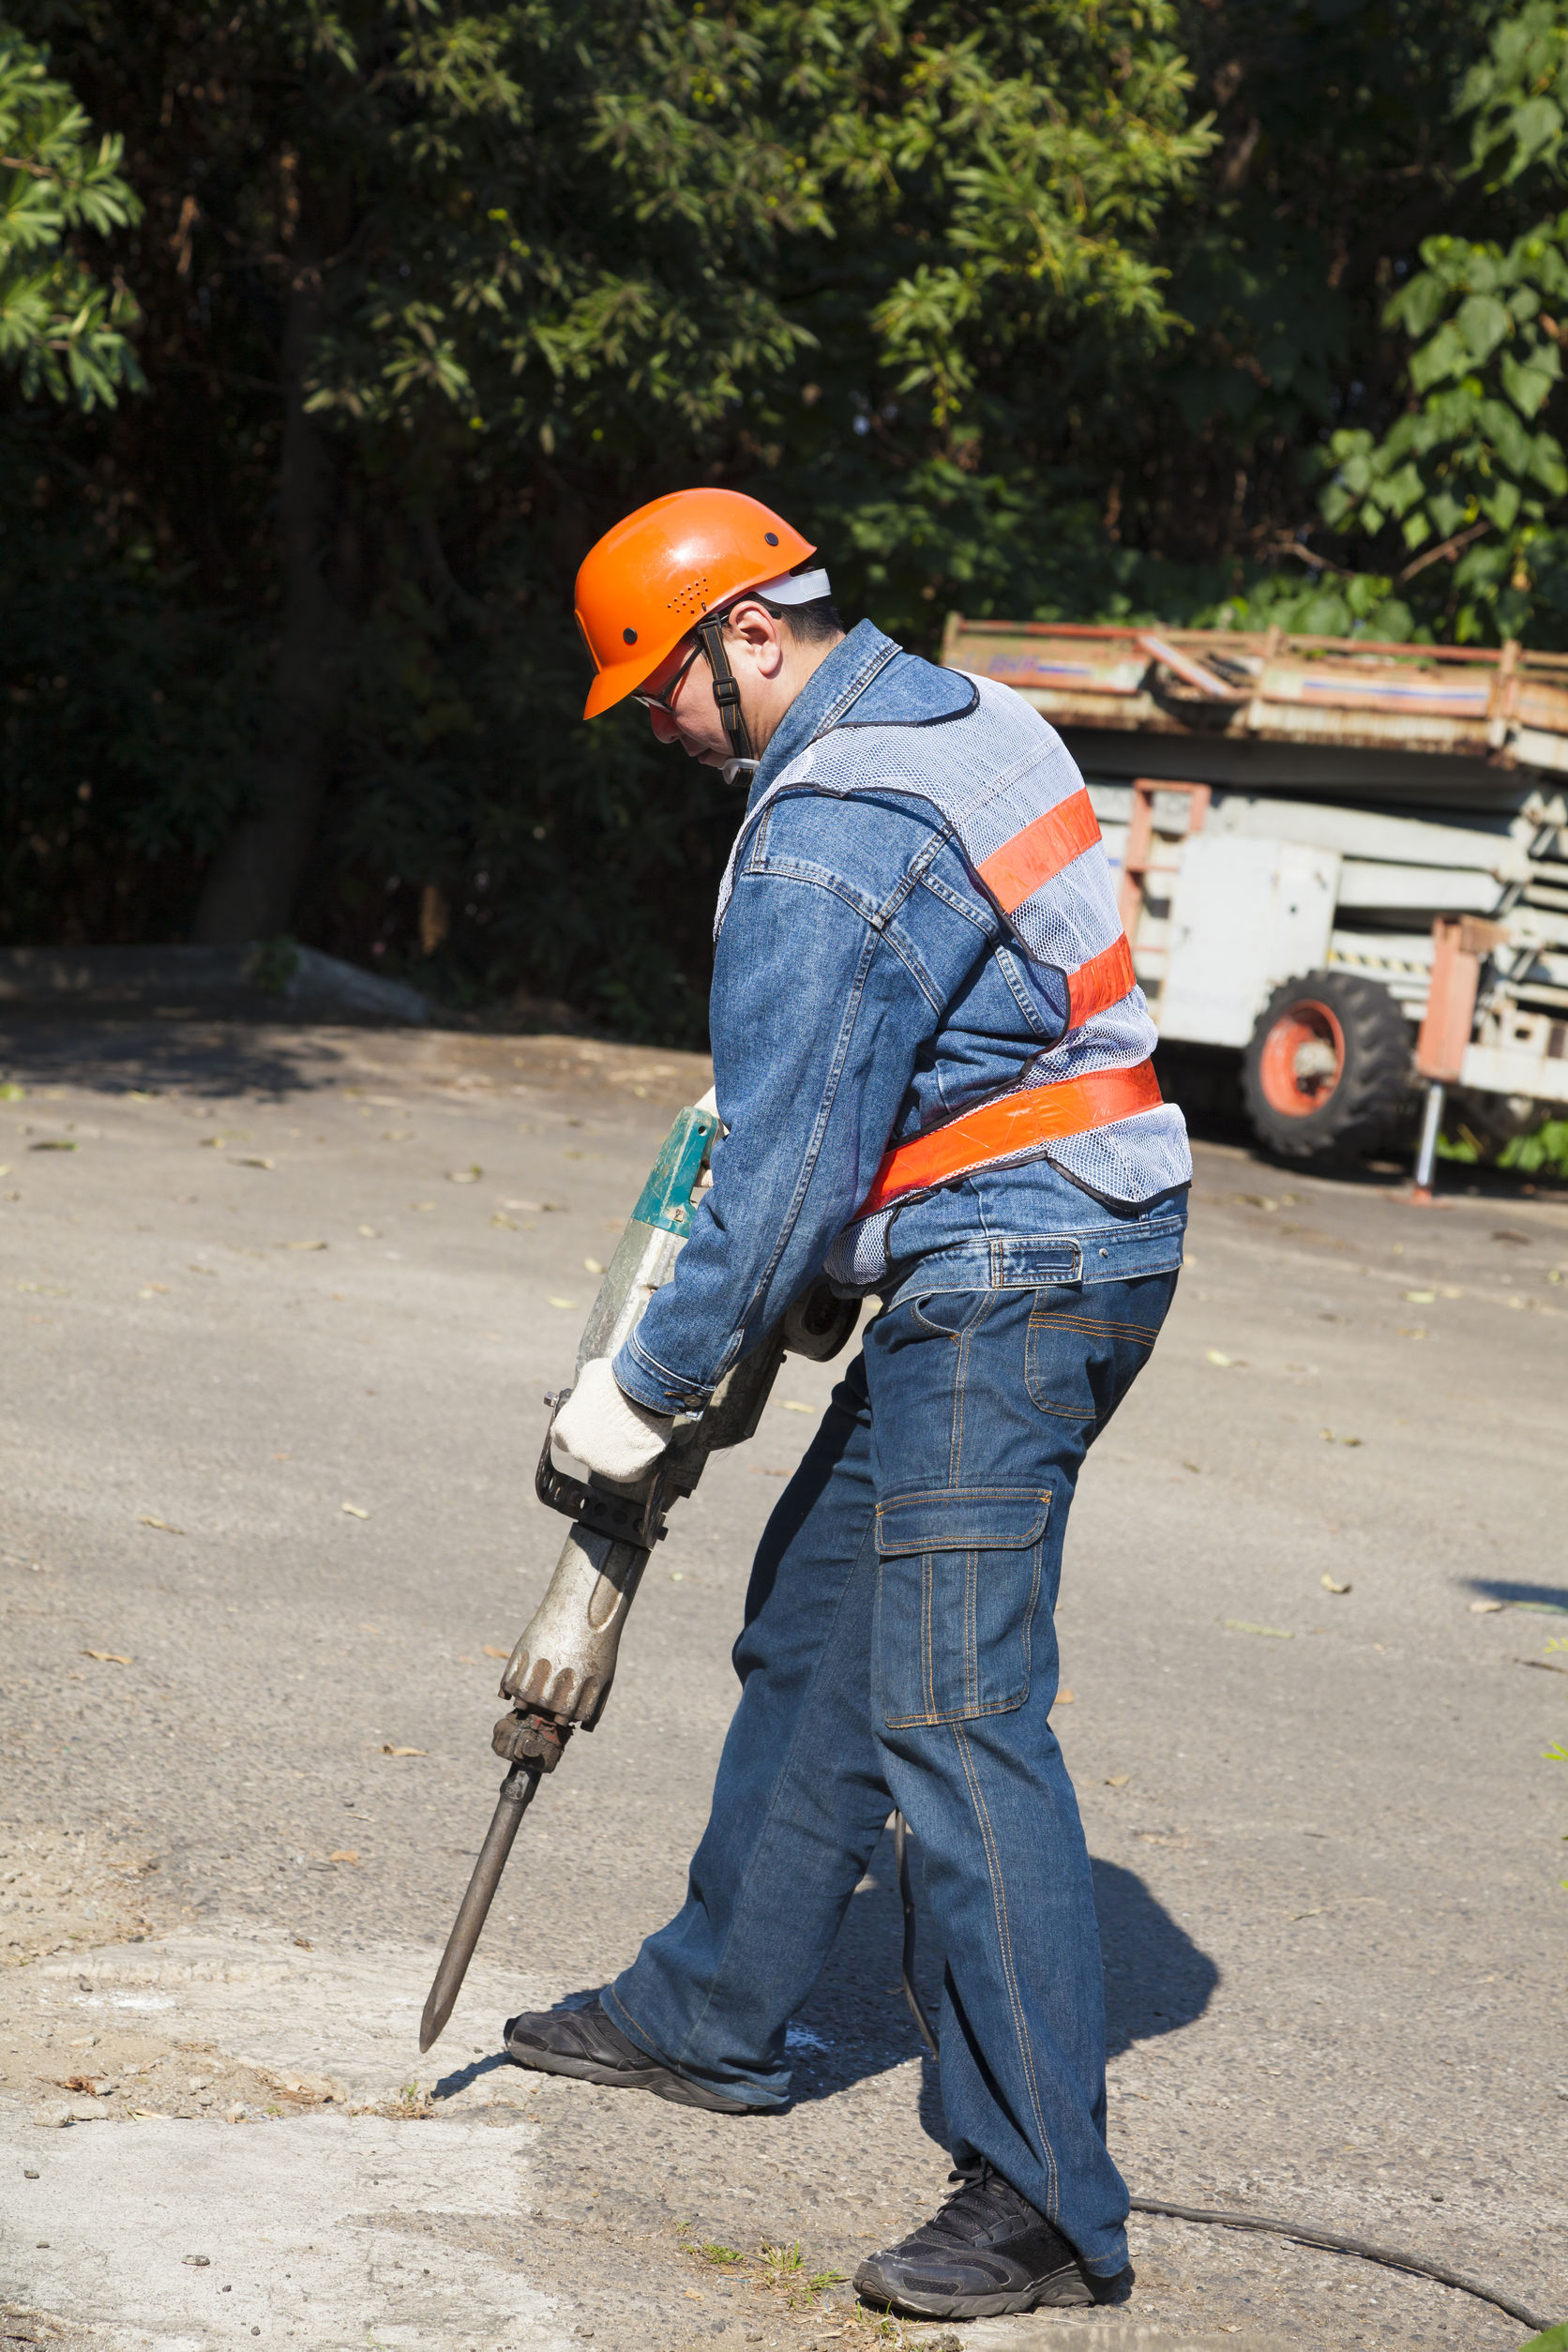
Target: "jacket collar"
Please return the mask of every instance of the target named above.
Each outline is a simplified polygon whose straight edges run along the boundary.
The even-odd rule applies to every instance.
[[[901,651],[897,644],[868,621],[862,621],[825,658],[787,710],[752,776],[747,801],[748,813],[785,766],[816,737],[836,726],[875,676]]]

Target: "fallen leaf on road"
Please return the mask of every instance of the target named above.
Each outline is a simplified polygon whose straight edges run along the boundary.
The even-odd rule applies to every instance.
[[[510,1657],[510,1651],[491,1645],[485,1645],[483,1649],[483,1655],[490,1658],[505,1660]]]
[[[427,1756],[429,1752],[411,1746],[394,1745],[384,1743],[382,1753],[386,1756],[398,1757],[415,1757]]]
[[[208,1148],[219,1150],[226,1149],[226,1138],[219,1136],[209,1136],[201,1139],[199,1148]]]
[[[1321,1586],[1331,1593],[1349,1594],[1353,1587],[1348,1582],[1337,1582],[1329,1574],[1325,1573],[1320,1577]]]
[[[1206,1361],[1217,1366],[1228,1368],[1232,1366],[1234,1361],[1229,1354],[1212,1348],[1205,1350]]]
[[[75,1139],[56,1138],[45,1138],[30,1144],[27,1148],[33,1152],[74,1152],[79,1148]]]
[[[1410,1289],[1402,1292],[1401,1296],[1405,1303],[1424,1304],[1435,1303],[1437,1293],[1430,1289]]]
[[[358,1519],[365,1520],[369,1516],[368,1510],[345,1500],[340,1507],[342,1512]]]
[[[1105,1785],[1116,1788],[1120,1788],[1129,1785],[1132,1775],[1128,1773],[1121,1773],[1106,1777]]]
[[[1056,1704],[1063,1705],[1075,1703],[1075,1695],[1071,1689],[1059,1689],[1056,1697]]]
[[[166,2113],[132,2107],[129,2111],[130,2118],[137,2121],[158,2120],[167,2120],[172,2119]]]
[[[492,1213],[490,1221],[492,1226],[507,1229],[516,1230],[520,1229],[516,1220],[500,1210]]]
[[[111,1652],[96,1649],[83,1649],[78,1653],[98,1661],[116,1663],[126,1666],[134,1662],[131,1657],[123,1653]]]
[[[154,1530],[169,1532],[184,1536],[187,1531],[183,1528],[150,1515],[141,1515],[140,1523]]]
[[[1469,1606],[1469,1612],[1474,1614],[1497,1613],[1501,1611],[1506,1606],[1503,1602],[1494,1599],[1484,1599],[1471,1602]]]
[[[264,1170],[272,1170],[274,1164],[270,1157],[255,1156],[244,1156],[232,1163],[238,1166],[253,1168]]]
[[[218,1272],[216,1268],[191,1261],[188,1264],[188,1271],[197,1274],[213,1275]]]
[[[479,1181],[484,1173],[482,1169],[476,1163],[464,1169],[447,1170],[447,1181],[460,1184],[468,1184]]]
[[[419,1213],[434,1213],[436,1203],[430,1201],[421,1201],[408,1204],[411,1210]]]
[[[365,1238],[381,1238],[379,1230],[366,1224],[360,1224],[357,1229],[359,1235]]]
[[[292,1241],[283,1245],[288,1249],[294,1251],[316,1251],[324,1250],[329,1246],[324,1240],[310,1240],[309,1241]]]
[[[332,1862],[339,1862],[351,1864],[358,1864],[360,1858],[356,1849],[337,1849],[330,1854],[329,1859]]]
[[[778,1400],[780,1409],[797,1412],[813,1413],[817,1409],[807,1403],[791,1399]]]
[[[26,1089],[17,1082],[7,1082],[0,1085],[0,1101],[13,1102],[24,1099]]]
[[[596,1259],[590,1256],[584,1258],[583,1264],[585,1271],[596,1275],[602,1275],[605,1270],[603,1265]]]
[[[1291,1631],[1274,1628],[1244,1621],[1223,1620],[1226,1629],[1240,1631],[1251,1635],[1269,1637],[1289,1639],[1295,1637]]]
[[[547,1302],[554,1308],[565,1310],[574,1310],[580,1303],[571,1298],[552,1296]]]
[[[141,1288],[137,1294],[140,1299],[150,1299],[158,1295],[168,1295],[170,1286],[156,1283]]]

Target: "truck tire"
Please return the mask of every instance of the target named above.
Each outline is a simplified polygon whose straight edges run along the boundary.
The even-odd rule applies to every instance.
[[[1286,983],[1274,992],[1259,1019],[1244,1056],[1244,1089],[1250,1122],[1260,1141],[1272,1152],[1292,1159],[1345,1158],[1375,1148],[1394,1128],[1411,1082],[1412,1033],[1396,1001],[1380,983],[1348,974],[1319,971]]]

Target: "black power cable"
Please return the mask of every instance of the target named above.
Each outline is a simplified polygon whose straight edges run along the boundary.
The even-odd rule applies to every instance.
[[[1396,2269],[1425,2276],[1490,2303],[1541,2334],[1556,2324],[1515,2299],[1459,2272],[1406,2253],[1368,2241],[1268,2216],[1195,2208],[1135,2196],[1129,2200],[1134,2212],[1285,2237],[1304,2244],[1348,2254]]]
[[[1557,2324],[1514,2299],[1453,2269],[1367,2240],[1260,2214],[1198,2208],[1133,2195],[1130,2209],[1141,2214],[1282,2237],[1304,2244],[1350,2254],[1389,2268],[1429,2278],[1491,2304],[1541,2334]],[[939,2044],[914,1984],[913,1971],[916,1943],[916,1918],[909,1867],[907,1826],[901,1814],[894,1814],[894,1844],[898,1890],[903,1912],[902,1988],[913,2020],[931,2057],[939,2057]]]

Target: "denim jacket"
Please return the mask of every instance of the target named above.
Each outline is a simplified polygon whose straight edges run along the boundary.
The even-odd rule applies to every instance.
[[[946,726],[973,728],[980,697],[973,680],[911,656],[866,622],[827,656],[786,714],[756,772],[721,904],[710,1016],[718,1113],[728,1132],[713,1152],[713,1176],[674,1271],[613,1363],[625,1393],[657,1412],[699,1410],[727,1370],[824,1270],[845,1290],[975,1288],[1121,1278],[1179,1267],[1190,1164],[1180,1112],[1168,1105],[1022,1160],[985,1168],[857,1223],[855,1214],[886,1148],[1041,1075],[1067,1047],[1068,980],[1048,961],[1026,952],[977,877],[928,784],[919,789],[886,748],[906,739],[940,778]],[[1120,1005],[1103,1066],[1146,1055],[1155,1033],[1137,988]],[[872,764],[849,786],[812,782],[812,759],[860,730]],[[1049,737],[1057,790],[1079,782],[1063,746]],[[1076,1031],[1081,1065],[1095,1066],[1093,1033]]]

